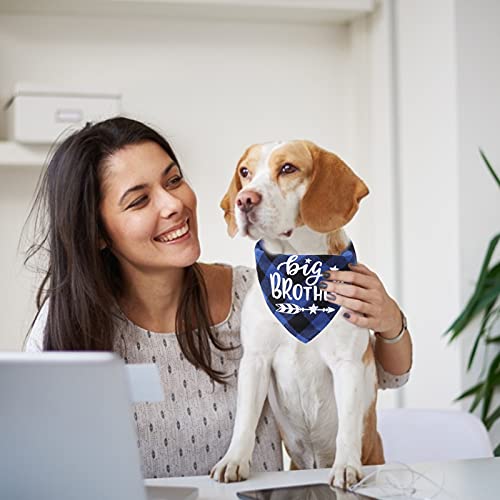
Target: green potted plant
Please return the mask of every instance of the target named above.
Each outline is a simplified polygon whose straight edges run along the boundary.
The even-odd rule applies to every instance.
[[[477,315],[482,314],[480,325],[468,359],[467,370],[471,368],[476,357],[478,348],[481,343],[495,348],[496,353],[490,361],[485,358],[485,365],[482,369],[479,382],[458,396],[457,401],[469,397],[473,397],[469,411],[473,411],[481,405],[481,418],[487,429],[491,429],[493,425],[500,417],[500,404],[492,408],[493,397],[500,385],[500,321],[500,300],[500,261],[492,261],[494,252],[500,239],[500,232],[492,238],[489,244],[474,291],[463,310],[445,333],[451,342],[457,338]],[[480,150],[481,157],[500,189],[500,180],[484,153]],[[500,456],[500,442],[494,450],[495,456]]]

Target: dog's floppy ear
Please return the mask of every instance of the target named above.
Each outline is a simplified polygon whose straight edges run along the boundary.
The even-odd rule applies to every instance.
[[[236,169],[231,182],[227,191],[220,203],[220,207],[224,210],[224,218],[227,224],[227,229],[228,233],[231,237],[235,236],[238,230],[234,214],[235,200],[238,193],[241,190],[242,186],[239,176],[238,169]]]
[[[360,200],[369,193],[367,186],[339,157],[332,153],[322,149],[310,142],[306,142],[306,147],[310,150],[313,160],[313,169],[311,182],[301,201],[300,210],[302,221],[313,230],[323,233],[331,232],[344,226],[350,221],[358,209]]]

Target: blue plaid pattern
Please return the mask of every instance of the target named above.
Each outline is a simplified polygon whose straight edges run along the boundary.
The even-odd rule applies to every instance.
[[[348,269],[348,264],[356,264],[356,255],[353,243],[340,255],[290,255],[282,254],[274,255],[266,253],[261,239],[255,246],[255,255],[258,277],[264,297],[269,308],[275,317],[294,337],[302,342],[307,343],[318,335],[330,322],[339,311],[340,307],[327,301],[325,292],[317,286],[318,282],[313,286],[305,285],[306,276],[301,272],[291,276],[285,273],[286,263],[293,259],[293,265],[300,269],[310,269],[314,266],[316,271],[315,275],[321,274],[333,268],[340,270]],[[283,283],[283,280],[288,282],[288,294],[278,290],[276,283]],[[296,293],[292,293],[289,288],[292,282]],[[300,290],[304,292],[307,287],[307,293],[300,294]],[[309,283],[315,280],[310,278]],[[315,265],[318,261],[322,263]]]

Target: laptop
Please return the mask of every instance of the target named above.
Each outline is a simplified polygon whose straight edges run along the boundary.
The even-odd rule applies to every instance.
[[[176,500],[192,500],[198,497],[196,488],[153,488],[148,496],[141,472],[137,438],[132,416],[130,389],[124,362],[113,353],[43,352],[39,353],[0,353],[0,497],[5,499],[34,500],[85,500],[94,499],[123,500],[149,500],[153,495],[155,499]]]

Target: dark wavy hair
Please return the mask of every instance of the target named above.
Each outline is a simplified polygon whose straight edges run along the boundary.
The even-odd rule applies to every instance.
[[[43,349],[49,351],[53,350],[106,351],[112,350],[117,320],[123,319],[117,313],[117,298],[123,288],[122,275],[119,262],[110,249],[112,245],[100,217],[101,186],[108,159],[124,147],[150,141],[157,144],[179,165],[172,148],[162,136],[143,123],[122,116],[86,126],[66,139],[56,149],[40,181],[29,219],[35,215],[36,242],[28,249],[25,263],[44,251],[47,258],[43,279],[36,297],[38,311],[30,328],[30,332],[43,306],[48,299],[48,315],[44,332]],[[207,289],[199,264],[186,267],[179,307],[176,314],[176,335],[182,352],[193,365],[205,371],[214,380],[224,384],[225,374],[212,367],[211,345],[223,351],[232,349],[222,345],[215,337],[212,330],[213,321],[209,310]],[[106,249],[100,250],[100,241],[106,241]]]

